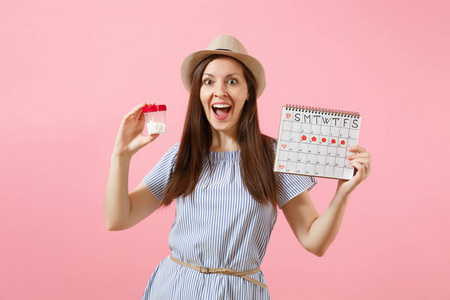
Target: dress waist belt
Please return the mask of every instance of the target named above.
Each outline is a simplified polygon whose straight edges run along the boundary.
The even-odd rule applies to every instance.
[[[209,268],[197,266],[181,261],[175,258],[171,255],[170,254],[170,259],[176,263],[181,265],[195,270],[201,273],[208,274],[214,273],[218,274],[236,276],[240,277],[265,289],[267,289],[267,285],[248,276],[245,275],[247,275],[256,273],[260,271],[259,267],[255,269],[251,270],[243,271],[238,271],[228,268]]]

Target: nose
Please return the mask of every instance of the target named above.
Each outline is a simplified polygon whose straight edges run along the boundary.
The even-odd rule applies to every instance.
[[[227,93],[226,88],[223,83],[218,83],[220,84],[216,84],[214,92],[214,97],[220,98],[227,97],[228,94]]]

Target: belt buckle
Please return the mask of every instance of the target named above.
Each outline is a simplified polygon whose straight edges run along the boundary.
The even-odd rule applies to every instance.
[[[201,273],[210,274],[210,268],[203,267],[199,267],[199,272]]]

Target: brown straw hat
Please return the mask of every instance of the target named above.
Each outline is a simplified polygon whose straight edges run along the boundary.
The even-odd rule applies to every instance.
[[[257,98],[261,95],[266,85],[264,68],[258,60],[251,56],[250,56],[242,43],[234,37],[229,35],[220,35],[215,38],[206,48],[207,49],[194,52],[187,56],[183,62],[181,69],[181,77],[185,88],[190,92],[192,81],[192,74],[200,62],[204,59],[212,55],[218,54],[228,56],[237,59],[249,69],[255,78],[257,84],[256,88]]]

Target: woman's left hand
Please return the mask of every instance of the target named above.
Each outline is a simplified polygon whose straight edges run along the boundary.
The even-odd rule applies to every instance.
[[[339,180],[338,185],[338,191],[342,191],[347,195],[351,193],[360,183],[368,177],[371,172],[371,157],[370,153],[363,148],[357,145],[349,147],[349,151],[353,153],[347,156],[350,166],[356,168],[356,173],[351,180]]]

